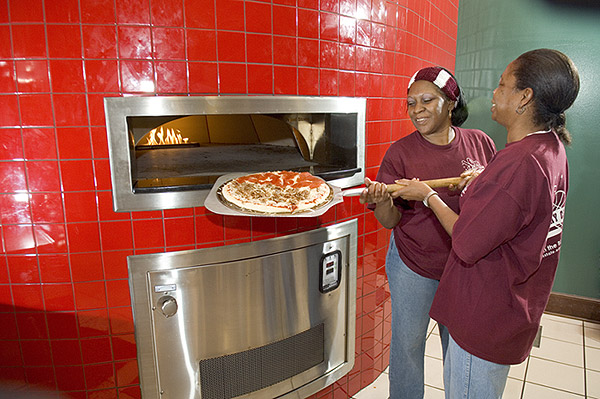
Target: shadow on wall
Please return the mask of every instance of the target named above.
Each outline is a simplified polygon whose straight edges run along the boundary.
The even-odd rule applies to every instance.
[[[116,331],[127,331],[131,329],[131,321],[114,314],[101,316],[93,312],[50,312],[4,304],[0,304],[0,312],[3,316],[2,331],[0,335],[0,399],[67,399],[80,396],[87,391],[121,394],[128,398],[139,398],[139,377],[137,363],[137,350],[133,333],[115,334]],[[13,317],[14,322],[9,321]]]

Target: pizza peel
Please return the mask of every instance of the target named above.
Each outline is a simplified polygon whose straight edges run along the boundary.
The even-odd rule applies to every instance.
[[[437,188],[448,187],[451,185],[456,185],[460,183],[463,179],[462,177],[453,177],[449,178],[445,178],[429,180],[420,181],[427,184],[432,188]],[[342,191],[343,196],[359,196],[367,187],[356,188]],[[391,193],[400,189],[406,185],[400,184],[388,184],[387,187],[387,192]]]

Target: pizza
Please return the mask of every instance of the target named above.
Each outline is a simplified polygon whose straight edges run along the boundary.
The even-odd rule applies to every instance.
[[[239,177],[228,181],[219,188],[220,199],[228,206],[253,213],[272,214],[291,214],[315,209],[329,202],[333,196],[333,190],[323,179],[314,176],[307,172],[274,171],[251,174]]]

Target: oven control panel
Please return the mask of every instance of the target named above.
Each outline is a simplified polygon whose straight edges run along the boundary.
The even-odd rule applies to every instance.
[[[319,290],[324,293],[334,290],[339,286],[341,281],[342,261],[342,253],[338,250],[324,254],[321,258],[319,271],[320,281]]]

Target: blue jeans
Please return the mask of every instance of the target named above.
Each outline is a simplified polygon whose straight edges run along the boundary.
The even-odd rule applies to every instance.
[[[450,336],[448,347],[444,362],[444,377],[445,399],[501,399],[507,379],[510,365],[505,365],[493,363],[482,359],[470,354],[459,346]]]
[[[424,398],[424,358],[427,329],[430,319],[428,315],[439,281],[423,277],[412,271],[400,258],[392,235],[386,259],[386,268],[391,296],[392,306],[392,332],[390,354],[389,376],[390,384],[390,399],[403,399]],[[447,330],[439,324],[443,351],[445,355],[448,339]]]

